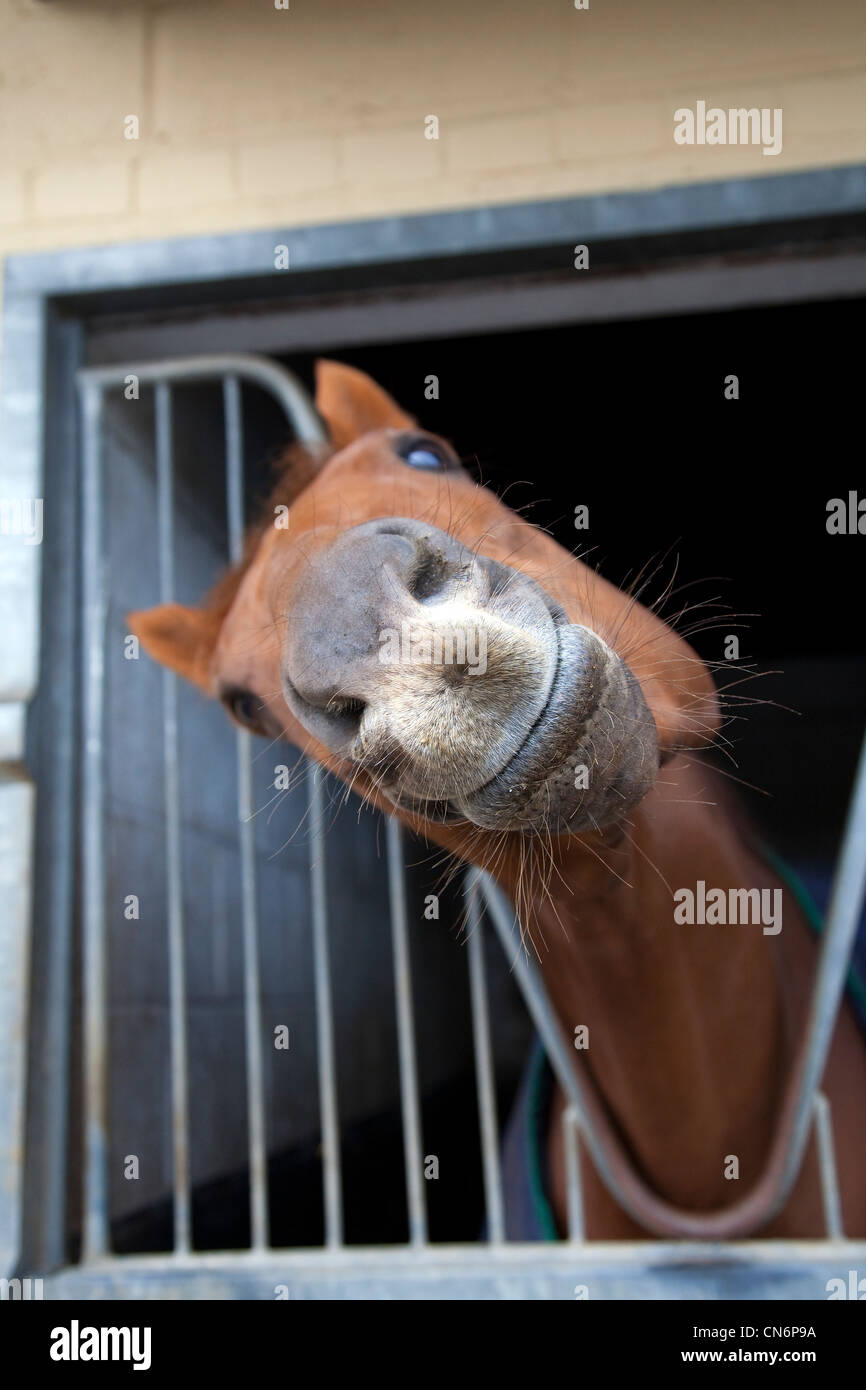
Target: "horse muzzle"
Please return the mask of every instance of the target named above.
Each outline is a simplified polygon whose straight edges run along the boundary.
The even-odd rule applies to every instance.
[[[294,587],[282,660],[282,687],[287,704],[305,729],[333,753],[357,767],[396,806],[432,821],[467,821],[486,829],[562,833],[605,828],[624,818],[655,782],[659,757],[655,725],[637,681],[619,657],[587,626],[570,622],[567,613],[529,575],[469,549],[444,531],[413,519],[396,517],[364,523],[311,548],[311,561]]]

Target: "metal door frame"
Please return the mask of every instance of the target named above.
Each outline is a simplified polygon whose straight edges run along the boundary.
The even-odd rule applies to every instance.
[[[311,299],[335,281],[383,294],[415,284],[432,317],[425,332],[448,334],[448,314],[458,313],[458,331],[471,331],[452,303],[436,321],[437,286],[473,277],[499,301],[497,277],[563,264],[573,242],[588,242],[601,249],[641,240],[651,262],[691,246],[695,256],[678,277],[693,308],[703,307],[708,287],[693,275],[709,246],[733,248],[726,282],[749,303],[865,292],[866,258],[849,244],[853,229],[862,234],[866,197],[866,166],[627,194],[320,227],[186,239],[10,258],[6,264],[0,421],[3,433],[0,488],[6,497],[40,497],[46,471],[52,475],[51,501],[74,512],[75,378],[101,325],[105,347],[108,316],[134,316],[180,300],[194,321],[196,302],[283,302],[286,320],[301,323]],[[73,784],[75,728],[62,677],[57,688],[38,692],[39,718],[25,731],[25,708],[37,688],[40,561],[69,564],[69,536],[56,531],[52,540],[21,555],[4,593],[1,617],[14,613],[15,623],[0,623],[0,755],[6,775],[0,790],[0,1008],[4,1022],[0,1074],[0,1271],[14,1270],[20,1245],[21,1166],[32,901],[33,771],[46,755],[46,713],[51,715],[52,798],[42,797],[38,813],[41,846],[50,859],[50,882],[37,883],[37,919],[48,924],[43,949],[32,962],[50,1003],[40,1035],[42,1053],[30,1057],[31,1076],[64,1055],[64,979],[68,969],[68,838],[61,821]],[[806,253],[767,267],[763,286],[738,280],[737,246],[770,248],[805,237]],[[51,624],[60,674],[74,668],[76,631],[74,595],[65,596],[65,612],[44,615],[43,635]],[[37,1241],[39,1270],[56,1266],[57,1256],[43,1236]],[[523,309],[523,322],[548,322],[549,305]],[[291,271],[274,269],[274,248],[289,246]],[[822,219],[815,236],[828,238],[833,257],[814,253],[814,219]],[[636,277],[613,277],[609,285],[610,313],[616,314],[617,287]],[[754,1241],[737,1253],[727,1244],[724,1263],[758,1251]],[[838,1252],[816,1242],[814,1257],[835,1260]],[[665,1248],[656,1246],[650,1264],[666,1263]],[[588,315],[605,318],[605,303],[596,301]],[[674,1245],[670,1257],[675,1265],[685,1252]],[[63,1120],[57,1116],[54,1139],[62,1138]],[[659,312],[651,297],[645,312]]]
[[[299,440],[313,447],[325,442],[324,431],[303,388],[288,370],[256,357],[215,356],[81,370],[83,441],[84,672],[83,865],[85,1124],[84,1236],[81,1269],[61,1276],[64,1286],[79,1279],[94,1290],[94,1269],[109,1288],[131,1268],[141,1278],[140,1261],[120,1261],[110,1253],[108,1209],[107,951],[104,780],[105,619],[108,591],[103,555],[102,419],[105,395],[131,381],[154,392],[160,602],[174,601],[172,391],[187,382],[218,381],[223,391],[229,560],[237,563],[244,549],[241,382],[263,386],[279,401]],[[514,910],[489,876],[473,868],[467,873],[469,970],[486,1212],[487,1248],[495,1265],[506,1245],[482,930],[483,899],[560,1083],[570,1099],[564,1120],[570,1243],[574,1259],[587,1259],[577,1137],[585,1141],[599,1175],[622,1207],[646,1225],[640,1199],[658,1202],[628,1163],[618,1173],[606,1138],[600,1131],[539,974],[514,933]],[[812,1122],[816,1128],[828,1250],[852,1258],[857,1246],[844,1242],[829,1103],[818,1090],[840,1001],[866,881],[866,751],[861,761],[819,961],[789,1146],[782,1151],[775,1211],[783,1204],[799,1171]],[[163,746],[165,770],[173,1149],[174,1244],[167,1262],[186,1261],[193,1282],[202,1276],[201,1260],[191,1247],[183,908],[179,842],[182,820],[177,775],[176,674],[163,671]],[[263,1262],[281,1260],[296,1297],[302,1268],[310,1278],[305,1297],[323,1288],[315,1253],[298,1269],[296,1252],[276,1251],[269,1245],[263,1103],[258,918],[251,799],[251,735],[237,731],[238,823],[241,849],[250,1188],[251,1256]],[[401,1274],[379,1251],[347,1251],[344,1244],[322,804],[319,771],[308,766],[313,934],[325,1222],[324,1252],[337,1261],[328,1266],[331,1280],[340,1278],[340,1257],[367,1257],[384,1288]],[[410,1253],[427,1271],[440,1270],[442,1297],[462,1290],[462,1259],[429,1244],[423,1191],[421,1126],[412,999],[413,993],[400,826],[390,817],[386,829]],[[678,1245],[679,1260],[706,1258],[707,1240]],[[814,1254],[791,1255],[789,1242],[777,1242],[789,1262],[807,1273]],[[157,1266],[144,1284],[155,1292],[162,1287]],[[223,1269],[234,1289],[236,1273],[230,1263]],[[50,1204],[62,1212],[62,1192]],[[470,1278],[480,1278],[477,1255]],[[642,1261],[633,1248],[626,1258]]]

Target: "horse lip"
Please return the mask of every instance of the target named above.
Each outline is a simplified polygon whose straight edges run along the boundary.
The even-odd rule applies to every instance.
[[[539,786],[558,769],[575,746],[579,730],[593,717],[602,699],[603,682],[598,682],[591,699],[585,699],[576,706],[568,697],[569,677],[574,674],[575,661],[571,641],[566,637],[567,653],[564,649],[564,634],[581,633],[582,642],[596,654],[607,653],[606,647],[591,630],[571,623],[566,611],[536,580],[520,575],[542,599],[551,619],[556,641],[556,665],[546,700],[520,746],[505,765],[487,781],[471,791],[449,798],[429,799],[406,794],[398,788],[380,785],[380,789],[395,808],[435,824],[450,825],[461,823],[480,824],[473,813],[485,799],[501,800],[510,799],[514,780]],[[551,713],[554,704],[563,706]]]
[[[581,733],[597,713],[604,695],[603,669],[610,655],[604,643],[589,629],[570,623],[556,622],[557,648],[557,665],[546,703],[520,747],[505,766],[487,782],[455,803],[465,818],[483,825],[499,807],[504,813],[515,792],[539,786],[558,771],[579,745]],[[581,661],[589,665],[589,679],[581,668]]]
[[[547,722],[553,695],[560,680],[563,661],[562,644],[558,630],[556,664],[550,689],[543,706],[521,745],[506,765],[485,783],[469,794],[473,797],[481,795],[501,780],[512,776],[515,765],[543,736],[545,726]]]
[[[451,800],[439,799],[428,801],[419,797],[417,804],[411,799],[386,791],[384,793],[395,809],[417,817],[421,820],[440,825],[452,825],[466,822],[466,817]]]
[[[603,680],[589,681],[589,699],[584,667],[600,664],[599,659],[611,655],[603,642],[590,629],[571,623],[567,612],[537,581],[517,570],[513,574],[540,599],[549,616],[555,648],[555,666],[547,696],[530,729],[507,763],[478,787],[448,797],[426,798],[374,777],[374,785],[396,809],[435,824],[449,825],[466,822],[483,827],[509,815],[509,803],[513,808],[514,794],[537,788],[560,769],[579,744],[582,729],[596,713],[604,691]],[[284,671],[284,694],[303,724],[309,729],[309,716],[320,712],[310,709]],[[348,746],[338,748],[328,741],[331,750],[363,767]],[[582,634],[576,645],[575,634]]]

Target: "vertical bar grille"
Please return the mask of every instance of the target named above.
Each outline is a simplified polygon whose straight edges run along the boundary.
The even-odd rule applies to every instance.
[[[83,829],[84,1261],[103,1259],[109,1250],[107,1113],[108,1075],[104,719],[107,592],[103,548],[102,456],[103,391],[121,385],[129,372],[154,385],[160,592],[163,603],[175,598],[171,381],[220,379],[223,388],[229,554],[235,564],[243,557],[244,474],[241,378],[252,380],[278,398],[302,442],[318,444],[322,429],[302,388],[290,374],[260,359],[225,357],[83,372],[82,377],[83,435],[82,472],[84,651]],[[466,875],[469,977],[473,1043],[488,1239],[495,1246],[506,1239],[480,896],[512,965],[530,1013],[570,1102],[562,1121],[570,1240],[585,1239],[578,1139],[584,1137],[600,1175],[618,1196],[581,1095],[566,1079],[573,1074],[568,1050],[537,972],[520,950],[514,955],[512,910],[494,882],[474,867]],[[827,1233],[834,1240],[843,1235],[829,1104],[818,1089],[864,890],[863,829],[866,824],[866,752],[860,766],[818,970],[800,1076],[796,1134],[787,1157],[788,1169],[797,1169],[810,1122],[816,1131]],[[191,1248],[188,1064],[177,707],[176,678],[163,672],[163,702],[173,1144],[174,1250],[185,1255]],[[269,1248],[262,1007],[251,738],[243,729],[236,736],[252,1249],[261,1252]],[[326,1246],[338,1250],[344,1235],[332,985],[329,956],[322,774],[308,765],[311,895]],[[423,1144],[401,826],[395,818],[386,820],[402,1124],[410,1248],[430,1253],[422,1171]]]

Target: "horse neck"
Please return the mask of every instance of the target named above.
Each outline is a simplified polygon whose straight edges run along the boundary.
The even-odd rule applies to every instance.
[[[547,990],[565,1033],[572,1039],[581,1024],[588,1029],[588,1046],[579,1053],[633,1155],[659,1193],[680,1204],[706,1207],[733,1201],[742,1185],[724,1177],[729,1155],[739,1156],[741,1177],[756,1176],[769,1144],[783,1076],[781,1040],[787,1028],[774,941],[759,925],[679,925],[674,919],[673,893],[704,880],[707,890],[769,886],[775,881],[760,860],[745,848],[730,817],[720,807],[698,804],[707,777],[675,762],[632,818],[627,837],[618,850],[602,853],[605,867],[576,842],[564,851],[549,878],[549,897],[524,924],[535,944]]]

